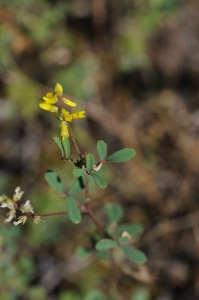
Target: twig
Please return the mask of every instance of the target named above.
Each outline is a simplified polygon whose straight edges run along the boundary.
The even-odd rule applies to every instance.
[[[89,192],[89,176],[90,176],[87,172],[85,175],[86,182],[85,187],[85,196],[86,200],[89,200],[90,199]]]
[[[82,155],[80,150],[77,144],[73,134],[71,130],[69,125],[68,124],[68,128],[70,135],[71,138],[77,152],[81,159],[82,157],[83,159],[83,155]]]
[[[56,212],[56,213],[42,214],[32,214],[28,216],[30,217],[34,217],[38,216],[43,217],[53,216],[60,215],[65,215],[68,213],[66,212]]]
[[[102,236],[106,236],[106,234],[104,230],[98,222],[93,213],[91,208],[90,207],[88,202],[85,207],[86,207],[86,211],[89,215],[91,219],[98,229]]]

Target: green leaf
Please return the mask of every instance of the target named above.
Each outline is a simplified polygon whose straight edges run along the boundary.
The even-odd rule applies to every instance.
[[[129,238],[128,240],[128,237],[124,236],[120,236],[118,239],[119,244],[120,243],[124,243],[128,242]]]
[[[112,163],[117,163],[126,162],[128,161],[135,156],[136,152],[134,149],[129,148],[125,148],[125,149],[120,150],[114,153],[107,158],[107,162],[108,161]]]
[[[98,140],[97,147],[98,153],[101,160],[101,161],[105,159],[107,155],[107,145],[104,141],[100,140],[99,142]]]
[[[60,193],[64,192],[63,191],[63,187],[60,179],[56,172],[55,172],[51,170],[47,170],[45,174],[45,178],[49,185],[53,188]]]
[[[97,172],[93,171],[90,175],[93,177],[97,186],[103,189],[107,186],[107,183],[104,178],[101,177]]]
[[[69,159],[70,157],[70,145],[69,138],[67,138],[62,141],[62,142],[64,149],[66,157],[67,158]]]
[[[106,250],[115,248],[117,246],[117,242],[113,240],[109,239],[101,239],[95,246],[96,250],[103,251],[101,250]]]
[[[145,254],[141,251],[129,245],[123,245],[125,246],[121,246],[121,247],[123,250],[127,258],[134,262],[138,264],[141,263],[145,263],[147,260],[147,258]]]
[[[135,223],[131,223],[133,224],[123,224],[118,227],[118,232],[119,234],[125,231],[128,232],[131,236],[135,236],[142,233],[143,232],[143,228],[141,224]]]
[[[78,247],[76,250],[76,255],[81,258],[84,258],[88,256],[89,255],[89,251],[83,247]]]
[[[67,207],[68,215],[70,219],[73,223],[77,224],[81,222],[81,214],[79,208],[77,206],[75,201],[73,197],[69,196],[68,195],[66,199],[67,205]]]
[[[86,170],[84,169],[76,169],[73,171],[73,175],[77,177],[84,176],[84,175],[86,172]]]
[[[85,188],[85,177],[83,176],[79,177],[77,179],[71,187],[68,192],[69,195],[74,195],[78,193],[80,191]]]
[[[56,144],[57,144],[61,151],[61,156],[64,157],[64,151],[62,143],[60,138],[58,137],[53,137],[54,140]]]
[[[121,218],[122,219],[124,212],[121,206],[115,203],[108,203],[106,204],[105,204],[103,208],[105,213],[111,222],[113,221],[114,222],[120,222]]]
[[[93,169],[94,163],[94,156],[93,155],[89,153],[86,157],[86,165],[87,171],[89,171]]]

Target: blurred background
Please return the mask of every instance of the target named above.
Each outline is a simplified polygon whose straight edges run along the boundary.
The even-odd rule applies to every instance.
[[[73,182],[72,167],[60,161],[60,152],[52,138],[60,133],[59,122],[47,112],[40,109],[38,103],[47,92],[52,92],[57,81],[64,86],[65,96],[78,103],[78,108],[86,111],[86,119],[75,120],[72,125],[73,132],[82,150],[97,155],[96,142],[101,139],[108,143],[108,154],[125,147],[134,148],[138,154],[130,162],[118,165],[106,165],[101,172],[109,184],[105,190],[93,190],[91,205],[102,225],[106,225],[106,218],[101,210],[102,204],[114,201],[125,209],[124,222],[140,222],[146,229],[135,245],[148,255],[148,264],[140,272],[140,277],[135,279],[133,263],[126,268],[113,270],[109,263],[91,256],[83,261],[74,255],[76,247],[88,245],[88,234],[95,232],[95,228],[85,215],[81,225],[73,226],[65,216],[46,218],[44,223],[36,225],[30,220],[22,227],[4,223],[6,209],[0,211],[0,300],[26,299],[93,300],[109,299],[134,300],[199,300],[199,234],[198,230],[199,168],[199,3],[195,0],[125,0],[121,1],[109,0],[42,0],[0,1],[0,192],[12,197],[15,188],[19,186],[25,191],[23,201],[30,199],[36,213],[45,213],[65,210],[65,202],[45,183],[44,176],[46,169],[52,169],[60,175],[66,190]]]

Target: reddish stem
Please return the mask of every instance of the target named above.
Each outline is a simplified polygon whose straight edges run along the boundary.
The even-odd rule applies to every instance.
[[[86,181],[85,188],[85,197],[86,199],[90,199],[89,194],[89,176],[90,176],[86,171],[85,176]]]
[[[87,203],[84,207],[85,212],[88,213],[88,214],[93,222],[95,224],[102,236],[105,236],[106,234],[101,226],[98,222],[89,205],[89,203]],[[85,176],[86,181],[85,190],[85,197],[86,199],[90,199],[89,194],[89,178],[90,174],[86,173]]]
[[[56,212],[56,213],[42,214],[33,214],[30,216],[34,217],[38,216],[45,217],[52,216],[61,215],[65,215],[68,213],[66,212]]]
[[[77,152],[81,159],[83,156],[84,155],[82,155],[78,146],[75,139],[69,126],[68,127],[68,128],[70,135],[71,138]]]
[[[90,204],[86,204],[86,211],[89,215],[91,219],[98,229],[102,236],[106,236],[106,234],[104,230],[98,222],[93,213],[89,205]]]

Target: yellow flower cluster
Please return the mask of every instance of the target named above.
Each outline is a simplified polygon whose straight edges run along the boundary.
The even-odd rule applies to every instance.
[[[31,204],[30,205],[30,200],[27,200],[25,204],[23,204],[19,207],[17,203],[21,198],[24,193],[20,188],[21,187],[17,187],[13,196],[13,199],[11,199],[5,195],[1,195],[0,198],[0,207],[5,208],[7,207],[9,209],[8,216],[5,220],[5,222],[9,222],[14,218],[16,217],[16,209],[19,209],[22,213],[33,214],[34,214],[33,208]],[[27,215],[23,215],[18,218],[18,219],[19,220],[12,223],[16,226],[21,223],[24,224],[28,218],[28,216]],[[41,221],[39,216],[33,216],[34,220],[35,223],[37,224]]]
[[[66,111],[65,105],[72,106],[70,107],[75,107],[76,105],[77,104],[63,97],[63,88],[58,82],[55,87],[55,92],[53,93],[48,93],[43,97],[43,101],[39,103],[40,108],[51,112],[56,117],[60,119],[61,123],[60,125],[61,129],[61,134],[62,140],[63,140],[69,137],[68,124],[69,121],[70,123],[73,119],[80,118],[85,118],[85,111],[79,111],[79,110],[73,113],[70,113],[67,109]]]

